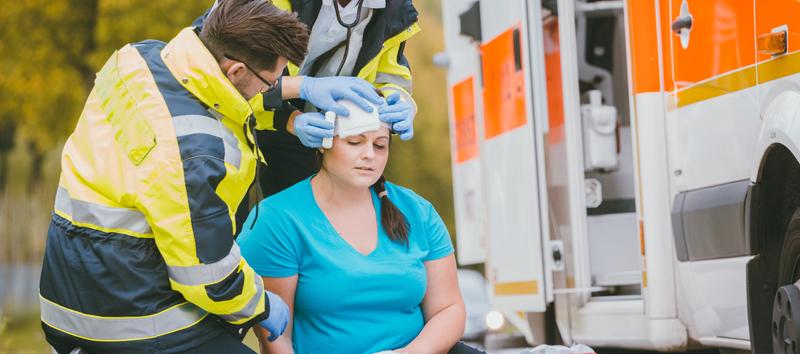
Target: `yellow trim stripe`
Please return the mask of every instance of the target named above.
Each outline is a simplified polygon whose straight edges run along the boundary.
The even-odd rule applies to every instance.
[[[755,86],[758,83],[764,83],[792,75],[800,73],[800,50],[789,54],[776,57],[753,66],[749,66],[686,88],[678,91],[676,95],[677,97],[676,107],[678,108],[717,97],[729,93]]]
[[[791,75],[800,73],[800,51],[795,52],[787,55],[776,57],[767,61],[763,62],[758,65],[758,71],[759,83],[764,83]]]
[[[538,281],[534,280],[529,281],[509,282],[498,283],[494,284],[494,291],[495,295],[535,295],[539,293]]]
[[[700,83],[677,92],[677,107],[683,107],[695,103],[754,86],[757,82],[755,66],[750,66],[728,74]]]

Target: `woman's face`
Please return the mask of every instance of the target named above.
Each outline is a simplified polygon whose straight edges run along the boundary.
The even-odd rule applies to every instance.
[[[349,184],[355,187],[367,188],[376,182],[383,173],[387,162],[390,137],[389,129],[384,126],[377,130],[343,138],[335,137],[332,148],[324,151],[322,162],[323,166],[328,174],[340,182]]]

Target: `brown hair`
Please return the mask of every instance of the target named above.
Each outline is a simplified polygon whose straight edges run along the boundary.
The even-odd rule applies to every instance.
[[[276,8],[270,1],[256,0],[221,0],[218,6],[206,18],[199,36],[201,40],[218,61],[222,59],[223,55],[228,55],[243,60],[260,70],[274,70],[278,57],[285,57],[291,62],[298,65],[303,61],[307,51],[309,35],[307,27],[299,21],[296,15]]]
[[[372,185],[373,190],[377,193],[381,201],[381,223],[384,230],[392,241],[408,246],[408,235],[410,231],[410,227],[404,215],[390,200],[385,187],[385,178],[382,174],[377,182]]]

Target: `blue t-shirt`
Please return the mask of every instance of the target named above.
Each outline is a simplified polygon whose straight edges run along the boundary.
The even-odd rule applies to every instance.
[[[380,199],[372,192],[378,228],[377,248],[368,255],[361,254],[339,236],[314,199],[309,178],[259,203],[261,213],[253,229],[248,228],[254,216],[252,212],[238,239],[242,254],[259,275],[270,277],[286,277],[298,274],[294,310],[293,345],[296,354],[315,353],[370,353],[404,347],[420,333],[424,324],[421,303],[426,290],[426,270],[423,262],[439,259],[454,253],[447,229],[432,205],[409,189],[386,183],[389,198],[405,216],[410,226],[408,247],[392,241],[380,225]]]

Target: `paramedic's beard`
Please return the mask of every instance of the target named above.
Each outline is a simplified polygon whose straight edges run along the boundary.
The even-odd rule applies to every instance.
[[[229,77],[229,79],[234,86],[237,91],[246,101],[250,101],[255,95],[260,93],[259,88],[255,88],[251,90],[248,90],[248,86],[253,86],[249,84],[251,84],[252,80],[249,80],[247,76],[234,80]],[[252,91],[252,94],[248,94],[248,91]]]

